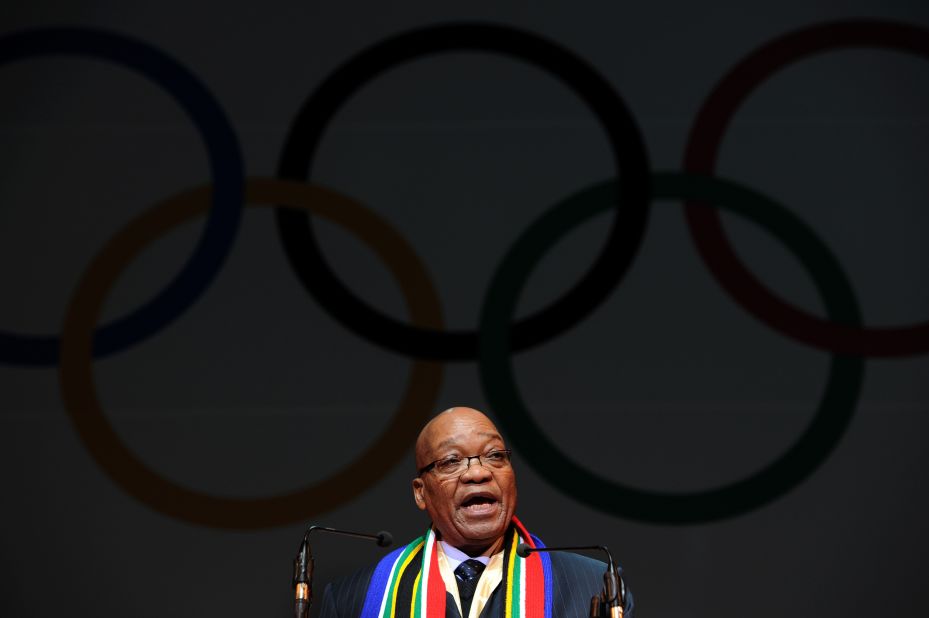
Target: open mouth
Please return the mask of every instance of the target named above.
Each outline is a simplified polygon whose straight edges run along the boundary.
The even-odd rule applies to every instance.
[[[465,512],[474,515],[480,515],[494,512],[497,508],[498,502],[495,498],[488,496],[481,495],[470,497],[463,501],[460,506]]]

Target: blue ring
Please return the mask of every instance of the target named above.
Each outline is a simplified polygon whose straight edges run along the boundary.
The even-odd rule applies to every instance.
[[[151,336],[183,313],[207,288],[222,266],[234,242],[240,221],[244,194],[244,168],[240,147],[232,126],[221,107],[203,83],[186,68],[153,46],[132,38],[100,30],[77,28],[50,28],[17,33],[0,38],[0,65],[32,57],[59,54],[87,56],[102,59],[140,73],[169,93],[189,116],[205,141],[214,188],[211,208],[199,241],[190,258],[167,286],[154,297],[132,312],[98,328],[94,337],[94,357],[99,358],[125,349]],[[23,335],[0,331],[0,363],[13,365],[48,366],[58,364],[60,337]]]

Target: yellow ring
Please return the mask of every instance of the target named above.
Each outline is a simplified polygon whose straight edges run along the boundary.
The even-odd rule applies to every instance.
[[[354,461],[325,480],[289,493],[256,499],[223,498],[184,487],[153,471],[131,452],[109,422],[98,399],[93,375],[92,334],[101,315],[103,303],[117,277],[148,244],[182,223],[208,212],[211,189],[206,185],[162,201],[132,221],[103,247],[88,267],[70,301],[63,326],[59,374],[65,408],[93,458],[120,487],[160,513],[190,522],[218,528],[253,529],[297,522],[339,506],[379,481],[406,453],[436,404],[442,377],[442,363],[413,360],[404,394],[384,433]],[[323,187],[278,179],[248,178],[246,186],[246,200],[249,204],[274,205],[302,208],[351,230],[380,256],[400,286],[412,321],[422,328],[442,329],[444,324],[438,296],[424,265],[411,247],[388,222],[350,198]]]

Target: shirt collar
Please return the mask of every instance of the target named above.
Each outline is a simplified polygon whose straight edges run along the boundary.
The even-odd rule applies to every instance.
[[[472,557],[443,541],[440,541],[443,550],[447,558],[452,571],[453,571],[463,562],[469,559],[478,560],[486,566],[490,562],[490,557],[486,556],[482,556]]]

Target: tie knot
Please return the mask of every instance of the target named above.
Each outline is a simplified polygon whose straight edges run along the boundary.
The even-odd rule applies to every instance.
[[[480,576],[485,567],[483,563],[474,559],[470,559],[463,562],[456,568],[454,572],[457,579],[462,582],[469,583],[475,582]]]

